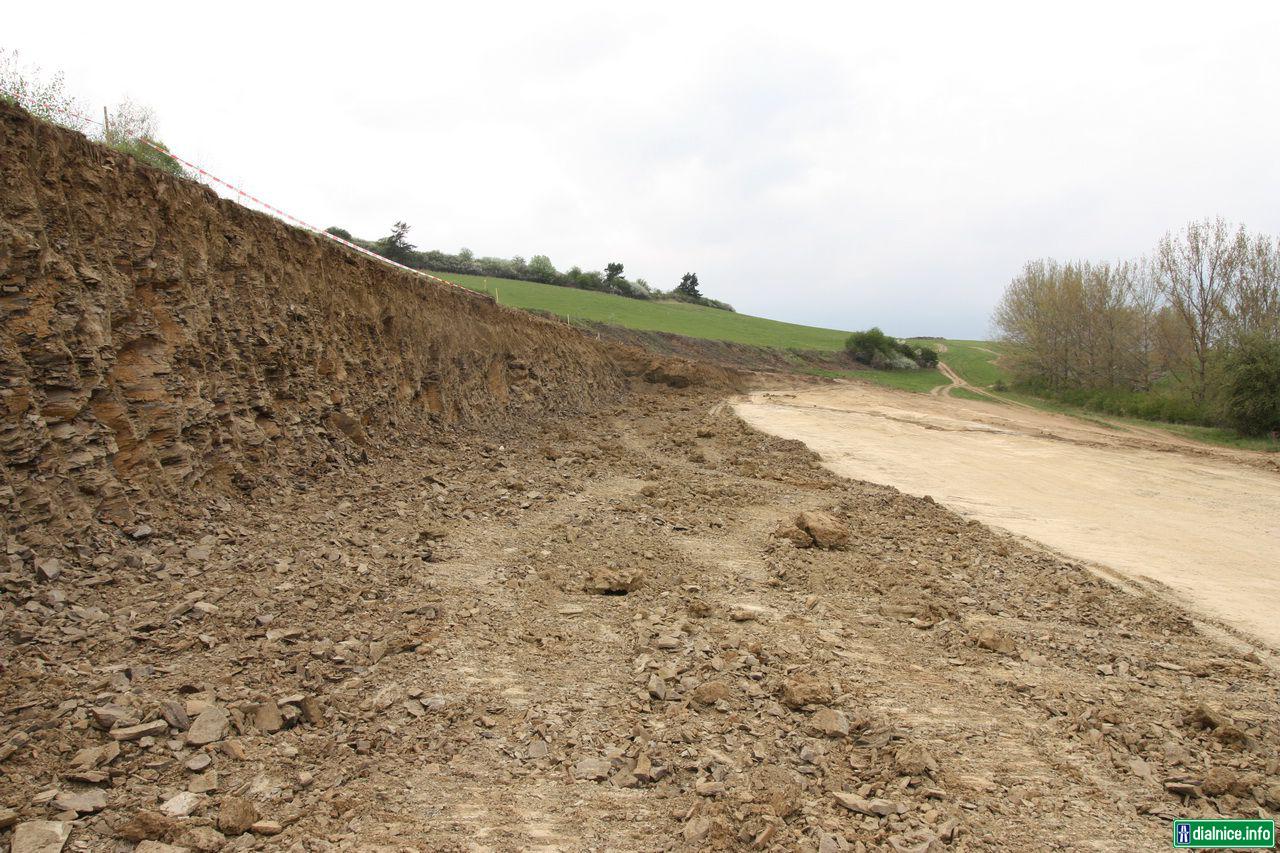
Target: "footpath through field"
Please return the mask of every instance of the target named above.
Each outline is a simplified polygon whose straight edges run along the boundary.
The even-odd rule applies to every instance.
[[[1268,455],[1201,446],[1146,430],[1126,430],[1026,408],[934,395],[910,394],[859,383],[793,394],[759,393],[737,406],[739,414],[756,428],[809,444],[836,473],[930,496],[965,515],[1030,538],[1077,558],[1116,570],[1136,580],[1154,582],[1192,610],[1242,630],[1274,647],[1280,647],[1280,623],[1273,617],[1280,603],[1280,466]]]

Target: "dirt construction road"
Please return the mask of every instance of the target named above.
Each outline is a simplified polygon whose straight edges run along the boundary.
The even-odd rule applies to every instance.
[[[1136,580],[1161,587],[1194,612],[1239,629],[1274,647],[1280,642],[1280,472],[1264,454],[1206,448],[1150,430],[1116,428],[1019,406],[899,392],[858,383],[792,394],[759,393],[737,407],[740,415],[756,428],[807,443],[836,473],[930,496],[961,514],[1041,542],[1070,556],[1116,570]]]

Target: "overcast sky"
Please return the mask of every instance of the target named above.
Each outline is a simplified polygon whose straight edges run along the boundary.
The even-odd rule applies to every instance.
[[[669,289],[686,270],[698,272],[703,291],[748,313],[847,330],[878,325],[897,335],[984,336],[1000,290],[1027,258],[1107,258],[1142,254],[1166,229],[1212,214],[1280,233],[1280,4],[1274,2],[769,4],[595,3],[252,4],[26,3],[6,6],[0,44],[48,70],[63,69],[70,87],[98,109],[127,95],[157,111],[162,139],[178,153],[315,225],[342,225],[362,237],[382,236],[396,218],[409,221],[418,247],[501,256],[548,254],[559,268],[625,262],[627,275]]]

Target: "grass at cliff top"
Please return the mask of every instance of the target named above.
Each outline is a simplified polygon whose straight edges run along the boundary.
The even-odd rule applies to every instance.
[[[842,349],[848,332],[787,323],[674,301],[644,301],[595,292],[529,282],[445,273],[436,273],[441,277],[471,289],[494,294],[500,303],[522,309],[548,312],[571,321],[583,320],[621,326],[646,331],[666,332],[697,338],[726,341],[772,348],[834,351]]]

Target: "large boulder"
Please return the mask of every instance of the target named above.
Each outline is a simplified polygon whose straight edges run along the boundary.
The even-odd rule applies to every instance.
[[[841,520],[829,513],[817,511],[805,511],[796,516],[794,523],[795,527],[807,534],[818,547],[829,549],[843,547],[849,540],[849,529]]]

